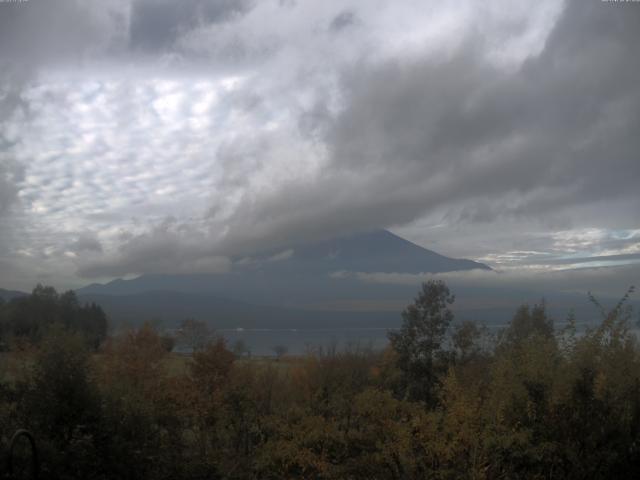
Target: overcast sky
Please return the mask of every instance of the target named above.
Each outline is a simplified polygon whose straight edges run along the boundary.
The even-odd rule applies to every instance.
[[[590,278],[634,280],[640,268],[640,2],[476,1],[117,0],[109,1],[27,0],[0,3],[0,287],[28,289],[38,281],[70,288],[98,280],[148,273],[222,272],[232,267],[229,257],[362,230],[384,228],[445,255],[481,260],[499,271],[537,274],[554,270],[582,268]]]

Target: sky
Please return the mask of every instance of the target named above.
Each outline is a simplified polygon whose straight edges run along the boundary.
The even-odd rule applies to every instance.
[[[550,273],[587,289],[622,288],[640,274],[640,27],[640,2],[574,1],[448,1],[156,0],[0,1],[0,287],[29,289],[38,281],[69,289],[93,282],[150,273],[215,273],[229,271],[236,257],[360,231],[384,228],[441,254],[481,261],[512,278],[546,282]],[[375,281],[397,281],[404,272],[380,272]]]

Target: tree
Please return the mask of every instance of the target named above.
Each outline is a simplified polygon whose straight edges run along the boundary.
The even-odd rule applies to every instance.
[[[80,308],[80,323],[78,328],[84,335],[90,347],[96,349],[104,342],[107,336],[108,326],[107,316],[100,306],[99,306],[93,302]]]
[[[519,345],[526,340],[536,336],[546,339],[552,339],[554,336],[554,328],[553,321],[547,316],[546,309],[546,305],[543,299],[540,304],[535,304],[532,309],[526,304],[519,307],[514,316],[509,326],[504,333],[501,340],[503,344],[514,346]]]
[[[6,334],[7,327],[6,322],[6,311],[5,300],[0,296],[0,351],[2,351],[4,343],[3,339]]]
[[[403,374],[405,395],[412,399],[425,401],[429,403],[435,402],[434,388],[438,380],[438,376],[446,369],[447,359],[447,353],[442,347],[446,333],[453,319],[453,314],[449,308],[455,299],[444,282],[440,280],[431,280],[423,284],[418,296],[413,303],[402,312],[403,323],[399,331],[390,332],[388,336],[392,347],[397,352],[397,364]]]
[[[237,357],[241,357],[245,355],[245,353],[249,353],[249,349],[243,339],[238,339],[234,344],[233,348],[233,352]]]
[[[168,353],[172,352],[175,347],[175,337],[169,334],[164,334],[160,336],[161,345]]]
[[[90,379],[89,370],[89,356],[81,336],[68,333],[60,326],[54,326],[50,330],[34,360],[34,372],[32,390],[29,404],[30,410],[38,421],[40,429],[46,430],[50,437],[59,435],[64,442],[70,442],[77,425],[86,423],[88,415],[93,415],[97,406],[97,393]]]
[[[107,336],[107,317],[103,310],[95,304],[80,305],[76,295],[72,290],[59,295],[54,288],[37,285],[31,295],[12,299],[0,312],[2,327],[6,334],[25,339],[36,344],[53,324],[59,324],[72,333],[81,333],[87,344],[93,349],[97,349]]]
[[[46,478],[95,478],[96,454],[97,449],[96,440],[101,434],[101,404],[98,390],[92,378],[90,367],[90,357],[84,340],[79,333],[67,333],[61,325],[55,325],[48,330],[33,360],[33,375],[30,383],[26,385],[25,395],[19,404],[25,424],[34,431],[40,450],[44,457],[43,465],[47,471]]]
[[[467,320],[455,325],[451,339],[457,363],[466,363],[478,357],[482,352],[482,340],[487,334],[487,330],[485,326],[480,326],[475,322]]]
[[[276,356],[277,360],[280,360],[283,356],[287,354],[288,350],[286,346],[282,345],[275,345],[272,349],[274,352]]]
[[[216,342],[210,343],[203,349],[195,352],[193,356],[193,361],[190,365],[190,372],[193,379],[196,383],[198,387],[208,394],[210,394],[216,390],[227,381],[235,358],[234,354],[226,348],[226,344],[223,338],[219,338]]]
[[[211,330],[206,323],[189,317],[181,322],[178,332],[178,339],[182,347],[190,350],[194,352],[200,351],[206,347],[211,340],[212,336]]]

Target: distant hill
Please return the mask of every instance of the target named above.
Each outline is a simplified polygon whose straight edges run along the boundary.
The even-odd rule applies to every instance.
[[[22,297],[28,295],[27,293],[19,291],[15,291],[2,289],[0,287],[0,298],[4,300],[4,301],[8,301],[14,298]]]

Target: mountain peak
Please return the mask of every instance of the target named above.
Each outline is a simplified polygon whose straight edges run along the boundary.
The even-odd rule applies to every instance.
[[[491,269],[487,266],[470,260],[449,258],[415,244],[387,230],[374,230],[312,243],[296,248],[288,259],[289,264],[299,263],[300,268],[307,268],[314,271],[329,271],[342,270],[358,272],[437,273],[451,271],[477,269]]]
[[[192,293],[212,293],[235,299],[252,300],[252,291],[264,302],[272,303],[268,292],[277,290],[279,298],[312,295],[304,289],[333,290],[336,286],[331,284],[331,273],[339,271],[369,273],[379,272],[421,274],[477,269],[489,270],[489,266],[469,260],[449,258],[415,244],[386,230],[373,230],[290,247],[242,258],[235,258],[232,270],[225,274],[166,275],[146,275],[130,280],[118,279],[103,285],[93,284],[78,290],[79,294],[109,294],[118,295],[162,290]]]

